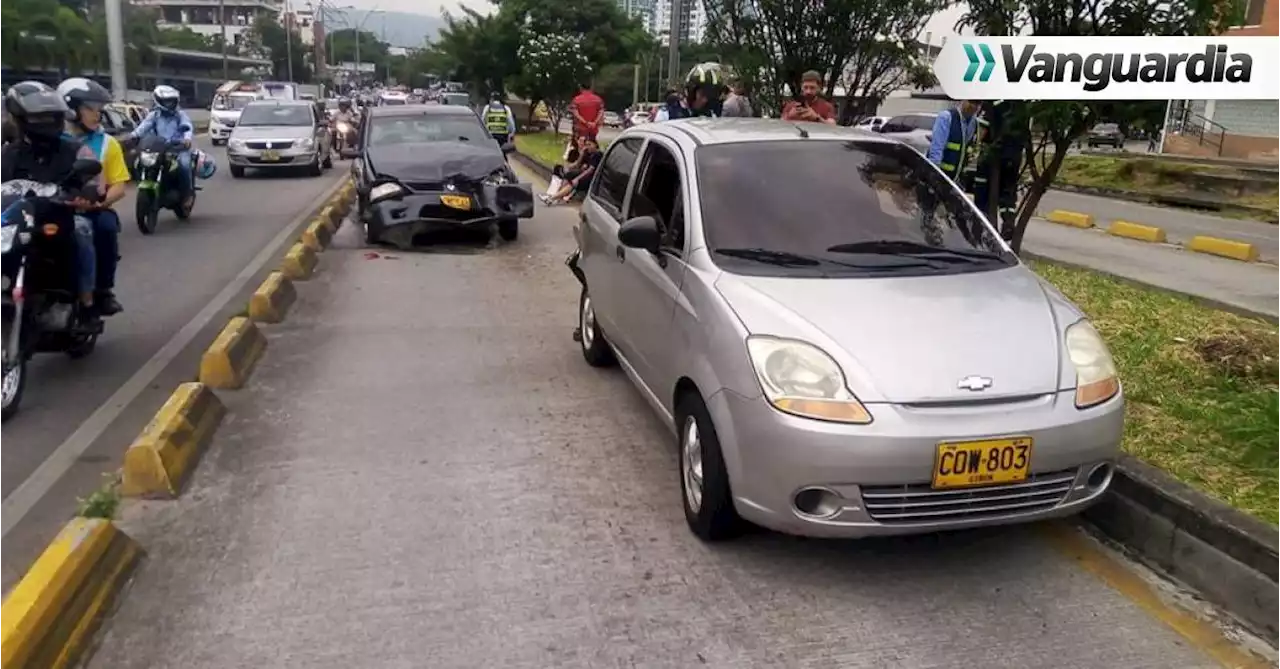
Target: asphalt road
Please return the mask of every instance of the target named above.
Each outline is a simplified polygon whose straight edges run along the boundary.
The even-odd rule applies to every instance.
[[[177,383],[194,377],[200,352],[226,320],[214,317],[206,328],[188,327],[194,338],[188,347],[171,343],[293,220],[314,207],[350,164],[342,161],[319,179],[298,175],[232,179],[223,158],[215,178],[203,182],[192,219],[181,223],[170,211],[162,212],[158,232],[145,238],[134,223],[132,194],[117,206],[123,223],[117,293],[126,311],[107,320],[107,327],[92,357],[77,361],[51,354],[37,356],[28,366],[28,384],[20,412],[3,426],[4,584],[7,590],[75,508],[75,500],[99,486],[101,473],[117,467],[128,445]],[[108,402],[144,366],[155,374],[135,398],[119,398],[121,405]],[[233,314],[243,308],[243,300],[235,300],[219,313]],[[81,448],[59,447],[72,442],[88,446]],[[164,348],[160,359],[152,360]]]
[[[803,541],[763,532],[712,548],[691,536],[681,513],[675,443],[619,369],[588,368],[571,336],[579,288],[562,261],[573,245],[574,208],[540,208],[517,242],[489,251],[472,244],[447,244],[416,253],[369,253],[350,225],[343,228],[285,324],[268,328],[270,347],[180,501],[126,508],[124,523],[150,553],[106,631],[90,667],[163,669],[409,667],[599,668],[770,667],[1097,667],[1205,669],[1216,666],[1198,640],[1186,640],[1157,619],[1168,605],[1113,589],[1129,568],[1083,546],[1076,530],[1053,525],[856,542]]]

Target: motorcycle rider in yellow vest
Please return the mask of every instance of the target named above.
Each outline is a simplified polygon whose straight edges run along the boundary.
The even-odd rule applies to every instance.
[[[505,144],[515,134],[516,124],[512,110],[503,101],[500,93],[494,92],[489,103],[485,106],[482,117],[486,128],[493,137],[500,144]]]

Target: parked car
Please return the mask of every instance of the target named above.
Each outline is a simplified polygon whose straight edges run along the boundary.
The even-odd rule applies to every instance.
[[[872,126],[870,130],[904,143],[918,151],[922,154],[926,154],[932,139],[932,129],[938,114],[913,113],[892,117],[877,126]]]
[[[623,126],[623,119],[617,112],[609,111],[605,111],[603,117],[603,122],[606,127],[619,128]]]
[[[848,128],[813,125],[800,137],[788,123],[703,120],[632,127],[611,143],[581,209],[577,255],[568,262],[581,284],[578,297],[582,356],[593,367],[618,363],[677,439],[681,503],[690,529],[708,542],[733,537],[744,521],[796,535],[839,537],[916,533],[1038,520],[1077,513],[1099,499],[1110,485],[1123,431],[1124,400],[1114,364],[1103,340],[1081,311],[1020,261],[958,187],[905,145]],[[760,183],[787,184],[786,188],[742,188]]]
[[[630,127],[651,122],[652,118],[650,110],[641,109],[630,112],[626,119],[626,126]]]
[[[236,178],[244,177],[247,169],[305,169],[313,176],[319,176],[324,170],[333,167],[332,139],[328,124],[321,107],[310,100],[257,100],[246,106],[228,140],[227,151],[230,174]]]
[[[1089,132],[1087,139],[1087,144],[1089,148],[1093,148],[1101,146],[1109,146],[1118,149],[1124,149],[1125,137],[1118,124],[1112,123],[1101,123],[1094,126]]]
[[[854,127],[874,131],[888,121],[890,117],[882,116],[869,116],[857,121],[854,125]]]

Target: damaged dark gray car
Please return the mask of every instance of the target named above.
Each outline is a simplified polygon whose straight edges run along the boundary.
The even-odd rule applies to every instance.
[[[359,215],[368,243],[388,242],[404,249],[411,246],[416,236],[442,228],[471,228],[488,230],[492,244],[499,238],[510,241],[517,239],[519,219],[532,217],[534,209],[532,187],[519,182],[505,159],[511,145],[499,145],[469,110],[442,106],[412,105],[372,108],[361,127],[360,156],[353,168],[357,181]]]

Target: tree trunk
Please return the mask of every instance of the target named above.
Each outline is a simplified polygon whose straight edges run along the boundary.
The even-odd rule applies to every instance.
[[[1013,238],[1010,244],[1015,253],[1020,253],[1025,232],[1030,220],[1034,214],[1040,200],[1056,176],[1071,144],[1076,138],[1069,136],[1054,143],[1055,151],[1049,162],[1041,173],[1038,179],[1034,180],[1018,206],[1016,222]]]

